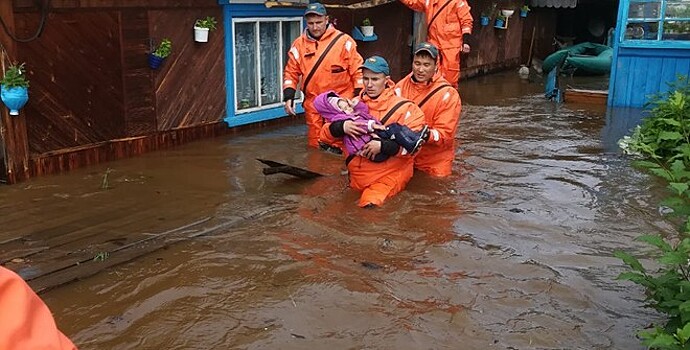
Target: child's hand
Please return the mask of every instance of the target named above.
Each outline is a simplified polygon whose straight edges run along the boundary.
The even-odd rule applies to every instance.
[[[387,129],[386,128],[384,125],[376,123],[375,123],[371,125],[371,129],[374,130],[378,130],[382,131]]]

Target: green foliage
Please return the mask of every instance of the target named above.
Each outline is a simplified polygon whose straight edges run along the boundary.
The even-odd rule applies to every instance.
[[[166,38],[164,38],[161,42],[155,49],[152,53],[154,55],[162,58],[166,58],[167,57],[171,54],[172,50],[172,43],[170,39]]]
[[[29,83],[26,77],[24,63],[18,65],[16,64],[11,65],[7,68],[3,77],[0,81],[0,84],[7,88],[22,87],[29,88]]]
[[[362,22],[362,26],[371,26],[372,24],[371,20],[369,18],[365,18]]]
[[[520,9],[522,10],[520,11],[524,11],[528,12],[531,11],[530,7],[527,5],[523,5]]]
[[[671,87],[668,93],[657,95],[652,98],[650,115],[632,133],[619,141],[619,145],[627,154],[634,154],[642,158],[633,164],[644,169],[666,181],[669,194],[661,204],[671,209],[672,214],[681,219],[677,237],[664,238],[654,235],[644,235],[637,239],[656,248],[658,254],[656,260],[662,266],[659,270],[650,272],[634,257],[624,252],[619,251],[614,254],[632,270],[620,274],[617,279],[631,281],[646,288],[646,301],[649,306],[667,315],[668,320],[664,326],[639,333],[643,343],[651,349],[690,349],[690,221],[690,146],[690,88],[687,77],[680,77]]]
[[[217,25],[217,22],[215,18],[211,16],[207,16],[206,18],[202,19],[197,19],[194,26],[196,27],[203,28],[208,28],[210,32],[211,31],[215,30]]]

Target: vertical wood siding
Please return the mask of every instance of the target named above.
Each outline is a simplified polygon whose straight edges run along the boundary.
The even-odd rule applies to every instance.
[[[642,107],[648,100],[649,96],[658,92],[664,92],[668,90],[668,83],[675,81],[678,75],[690,75],[690,50],[677,49],[625,48],[620,47],[618,53],[618,58],[614,65],[616,73],[612,82],[612,106]]]

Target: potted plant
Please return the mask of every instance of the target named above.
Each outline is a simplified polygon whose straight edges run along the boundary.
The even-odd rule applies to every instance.
[[[172,50],[172,43],[170,39],[164,38],[156,48],[150,53],[148,59],[149,65],[152,69],[158,69],[162,63],[164,59],[170,55]]]
[[[29,83],[26,77],[24,66],[24,63],[19,65],[15,64],[9,66],[6,70],[3,77],[0,81],[0,98],[3,102],[10,110],[9,115],[19,115],[19,110],[25,105],[28,100],[28,89]]]
[[[506,16],[502,14],[498,14],[496,18],[494,23],[494,27],[500,29],[506,29],[507,27],[507,16]]]
[[[374,27],[371,22],[369,18],[365,18],[362,22],[362,24],[360,27],[362,33],[364,37],[369,37],[374,35]]]
[[[527,17],[529,11],[531,11],[530,7],[527,5],[523,5],[520,9],[520,17],[524,17],[523,18]]]
[[[484,12],[482,12],[480,18],[480,24],[483,26],[488,26],[490,22],[490,16],[488,13]]]
[[[210,16],[205,17],[207,18],[201,19],[197,19],[194,24],[195,42],[208,42],[208,38],[209,32],[215,30],[217,23],[215,18]]]

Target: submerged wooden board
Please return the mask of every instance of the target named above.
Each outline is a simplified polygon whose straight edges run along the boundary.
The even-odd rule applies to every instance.
[[[585,104],[589,104],[606,105],[608,97],[608,91],[604,90],[593,90],[581,89],[567,88],[564,93],[564,101],[567,103]]]

